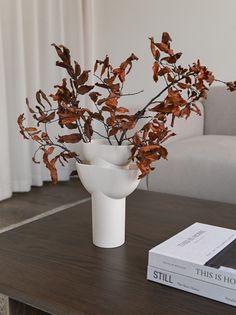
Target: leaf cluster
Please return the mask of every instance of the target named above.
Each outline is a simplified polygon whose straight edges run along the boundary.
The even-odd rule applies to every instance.
[[[54,86],[56,90],[48,96],[41,90],[36,92],[37,105],[31,106],[28,99],[26,99],[28,110],[36,122],[36,126],[26,128],[24,114],[19,115],[18,122],[20,132],[25,139],[31,139],[39,145],[33,157],[34,163],[40,163],[36,159],[36,155],[41,152],[43,162],[50,172],[52,180],[55,184],[58,180],[57,169],[57,163],[63,165],[73,158],[82,163],[77,153],[70,149],[71,144],[76,144],[81,141],[90,142],[95,134],[107,140],[111,146],[115,138],[118,146],[124,143],[131,145],[131,152],[130,159],[135,161],[140,171],[140,178],[144,177],[154,168],[153,163],[161,159],[167,159],[168,153],[163,143],[175,134],[172,130],[176,118],[188,118],[193,112],[202,115],[196,103],[200,99],[206,97],[209,86],[216,80],[212,72],[198,60],[185,68],[178,63],[183,53],[174,51],[171,46],[172,39],[168,33],[164,31],[160,42],[155,42],[154,37],[150,38],[150,50],[153,58],[152,71],[153,80],[157,85],[158,92],[136,113],[130,113],[129,108],[121,104],[124,97],[131,96],[143,91],[127,94],[123,93],[125,83],[134,63],[138,61],[138,57],[133,53],[117,67],[111,66],[110,59],[107,55],[103,60],[96,60],[94,67],[93,76],[95,83],[91,86],[91,70],[81,70],[81,65],[76,61],[72,61],[69,48],[61,45],[52,44],[59,58],[55,65],[64,68],[67,73],[67,78],[63,78],[61,83]],[[54,138],[50,136],[47,128],[49,124],[58,124],[62,131],[67,130],[66,134],[61,134]],[[93,105],[89,108],[83,105],[83,95],[88,95]],[[236,90],[236,82],[226,82],[222,81],[230,91]],[[103,128],[103,133],[95,129],[94,121],[99,122]],[[158,91],[158,83],[161,79],[165,83],[165,87]],[[167,117],[171,115],[171,126],[167,125]],[[144,122],[139,130],[137,124],[140,120]]]

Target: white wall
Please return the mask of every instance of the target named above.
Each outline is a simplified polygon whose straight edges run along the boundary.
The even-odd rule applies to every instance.
[[[108,53],[113,61],[117,65],[133,51],[140,59],[133,70],[133,74],[130,78],[130,82],[127,88],[129,92],[145,88],[145,93],[128,100],[129,103],[134,102],[145,102],[150,96],[155,95],[156,86],[152,80],[152,74],[151,70],[152,58],[149,48],[149,42],[148,37],[154,36],[156,40],[160,39],[163,31],[169,31],[173,40],[173,48],[184,53],[182,59],[186,65],[194,61],[198,58],[210,68],[216,75],[219,78],[227,80],[236,80],[236,59],[235,55],[236,49],[236,20],[235,16],[236,8],[236,0],[172,0],[168,1],[162,0],[94,0],[94,19],[94,59],[103,57]]]

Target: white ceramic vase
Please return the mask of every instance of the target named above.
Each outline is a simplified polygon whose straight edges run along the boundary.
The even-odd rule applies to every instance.
[[[135,165],[128,162],[129,150],[127,147],[106,145],[102,142],[100,143],[96,142],[84,145],[85,149],[83,153],[87,161],[91,161],[90,164],[82,164],[76,163],[78,174],[82,183],[86,189],[92,196],[92,218],[93,242],[96,246],[104,248],[111,248],[121,246],[125,241],[125,227],[126,205],[126,197],[134,191],[138,185],[140,180],[138,179],[139,171]]]

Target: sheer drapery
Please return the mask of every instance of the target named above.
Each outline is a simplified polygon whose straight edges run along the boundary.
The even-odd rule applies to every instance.
[[[64,75],[62,69],[55,67],[56,55],[51,43],[63,44],[69,47],[74,58],[88,68],[91,61],[92,0],[0,0],[0,91],[1,95],[0,102],[0,134],[1,138],[0,171],[0,200],[10,197],[13,191],[28,191],[32,185],[42,185],[43,181],[49,179],[49,174],[42,164],[38,165],[32,163],[31,158],[35,146],[31,143],[23,140],[18,131],[16,121],[19,114],[26,111],[25,100],[26,95],[34,103],[35,92],[40,88],[48,94],[53,86],[61,81]],[[59,180],[65,180],[69,178],[70,171],[67,167],[59,169]],[[30,122],[30,117],[25,116]]]

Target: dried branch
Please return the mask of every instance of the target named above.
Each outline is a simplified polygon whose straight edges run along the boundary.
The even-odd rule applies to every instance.
[[[171,46],[172,39],[168,33],[164,31],[160,42],[155,42],[154,38],[150,37],[150,48],[153,58],[153,80],[158,84],[159,80],[164,81],[165,87],[160,90],[139,110],[135,114],[131,114],[128,108],[120,105],[122,97],[138,95],[144,90],[132,93],[122,93],[128,76],[138,58],[133,53],[117,67],[111,65],[109,57],[105,56],[104,60],[96,60],[93,75],[97,80],[94,85],[89,85],[90,70],[82,70],[80,64],[76,61],[72,61],[69,49],[62,45],[51,44],[53,45],[59,58],[56,65],[65,69],[69,78],[69,85],[65,77],[60,84],[53,86],[57,90],[50,95],[50,100],[42,90],[36,92],[37,106],[32,106],[26,98],[27,107],[36,123],[37,127],[25,127],[24,113],[17,117],[21,135],[26,139],[35,141],[38,147],[33,156],[33,161],[37,163],[36,156],[40,150],[43,154],[42,159],[45,165],[49,169],[53,183],[58,181],[57,170],[57,163],[63,164],[73,157],[78,163],[82,162],[76,153],[67,148],[66,143],[90,142],[94,134],[108,141],[108,144],[113,145],[111,140],[113,136],[119,146],[125,141],[131,143],[131,159],[136,162],[143,178],[153,169],[153,163],[162,158],[167,159],[168,151],[161,145],[175,134],[166,124],[169,114],[172,119],[171,127],[174,126],[175,118],[187,118],[194,112],[200,115],[201,113],[196,104],[197,100],[206,97],[208,89],[214,82],[219,82],[227,87],[231,91],[236,91],[236,81],[230,82],[215,79],[211,71],[201,64],[199,60],[185,68],[178,64],[182,54],[179,52],[175,53]],[[54,140],[50,136],[47,128],[48,124],[57,124],[64,130],[70,130],[69,134],[61,134]],[[88,95],[94,105],[95,111],[81,105],[83,95]],[[94,129],[94,121],[101,123],[104,133]],[[141,128],[137,130],[137,122],[143,120]],[[44,131],[39,128],[43,123]],[[148,115],[147,110],[153,113]],[[128,131],[131,136],[127,136]]]

